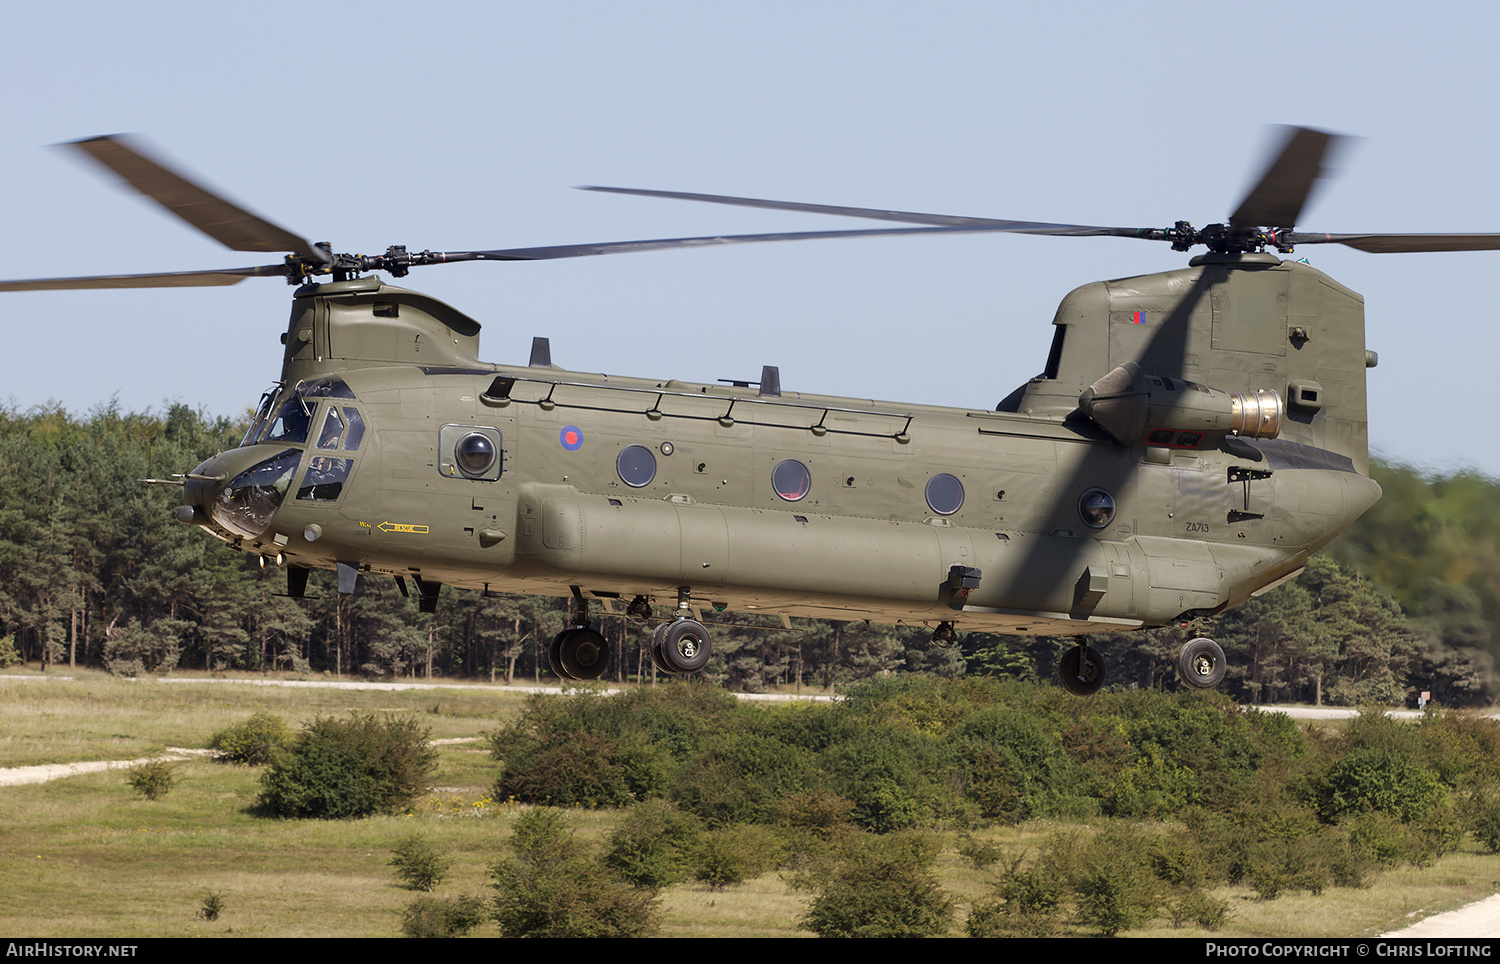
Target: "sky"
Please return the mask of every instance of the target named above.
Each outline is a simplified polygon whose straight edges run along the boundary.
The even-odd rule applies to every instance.
[[[1335,2],[1297,4],[914,2],[550,2],[290,4],[60,2],[8,6],[0,53],[6,101],[0,132],[0,278],[231,268],[277,260],[226,250],[52,145],[104,133],[135,132],[181,168],[268,220],[341,251],[482,249],[717,234],[874,227],[873,222],[580,192],[575,185],[602,184],[1024,220],[1141,226],[1224,221],[1261,170],[1275,124],[1303,125],[1356,136],[1296,227],[1311,232],[1500,232],[1494,38],[1500,34],[1500,4]],[[762,364],[779,365],[784,390],[987,409],[1044,366],[1057,301],[1079,284],[1182,267],[1189,256],[1130,239],[961,235],[802,242],[524,263],[476,263],[422,268],[403,280],[480,320],[482,360],[524,365],[533,335],[550,337],[554,363],[576,370],[700,381],[758,378]],[[82,416],[104,404],[141,412],[179,401],[214,415],[237,416],[277,379],[290,290],[279,279],[252,279],[230,288],[11,293],[0,297],[0,403],[22,410],[52,402]],[[1500,273],[1500,252],[1373,255],[1325,244],[1296,252],[1367,299],[1367,343],[1381,358],[1369,376],[1372,449],[1440,472],[1469,467],[1500,477],[1500,450],[1487,411],[1498,338],[1488,280]]]

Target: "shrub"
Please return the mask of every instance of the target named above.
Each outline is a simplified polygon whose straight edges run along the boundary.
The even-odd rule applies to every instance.
[[[463,936],[484,921],[488,907],[480,897],[461,895],[454,898],[419,897],[405,908],[402,917],[402,933],[410,938],[447,938]]]
[[[981,900],[974,903],[965,927],[968,936],[976,938],[1045,938],[1057,936],[1061,930],[1060,922],[1050,913],[1030,914],[1010,911],[1001,900]]]
[[[1048,797],[1058,792],[1064,782],[1063,771],[1073,766],[1060,741],[1026,713],[1010,707],[988,706],[971,713],[954,731],[953,736],[968,767],[967,796],[979,805],[982,815],[1011,823],[1048,812]]]
[[[215,733],[209,742],[209,748],[217,752],[219,760],[248,765],[262,765],[270,762],[272,756],[276,751],[286,748],[292,740],[292,734],[282,717],[260,710],[245,721]]]
[[[164,760],[153,760],[133,766],[128,772],[127,783],[138,793],[153,801],[167,794],[175,783],[174,769],[173,765]]]
[[[565,826],[560,811],[537,807],[519,817],[510,843],[516,856],[491,868],[497,891],[493,915],[505,937],[640,937],[653,935],[659,925],[656,902],[649,893],[634,889],[611,872],[604,862],[575,840]]]
[[[224,908],[225,902],[222,893],[210,890],[205,893],[199,910],[195,916],[200,919],[211,922],[218,919]]]
[[[976,841],[969,833],[963,833],[958,849],[959,854],[968,864],[976,869],[982,870],[987,868],[999,861],[1003,854],[1001,849],[996,843]]]
[[[1456,713],[1429,714],[1418,727],[1418,732],[1426,745],[1431,767],[1445,784],[1454,788],[1491,784],[1500,779],[1500,723],[1492,719]]]
[[[1395,817],[1378,811],[1361,813],[1347,820],[1342,826],[1347,827],[1351,846],[1370,861],[1386,867],[1407,863],[1418,866],[1426,866],[1433,860],[1456,850],[1462,838],[1463,826],[1445,806],[1435,809],[1412,823],[1402,823]]]
[[[631,808],[608,838],[608,848],[605,858],[607,864],[633,885],[655,890],[687,879],[691,855],[699,843],[700,824],[697,818],[685,814],[669,802],[656,800],[640,803]]]
[[[1062,922],[1052,913],[1017,913],[1005,906],[1004,901],[982,900],[975,902],[963,929],[971,937],[1058,937],[1062,932]]]
[[[1155,916],[1159,903],[1152,875],[1142,863],[1125,860],[1105,859],[1089,860],[1072,884],[1077,897],[1080,918],[1099,927],[1105,936],[1113,936],[1121,931],[1140,926]]]
[[[768,828],[752,824],[740,824],[735,826],[707,832],[701,839],[693,860],[693,875],[695,880],[707,884],[714,890],[741,883],[768,871],[779,864],[783,848],[773,831]]]
[[[817,756],[803,748],[783,743],[770,736],[741,728],[716,734],[706,740],[699,752],[678,771],[672,785],[672,797],[683,809],[698,816],[707,825],[722,826],[740,822],[765,822],[772,819],[779,805],[791,795],[805,792],[819,781]]]
[[[415,833],[402,838],[393,850],[393,857],[390,863],[395,869],[395,873],[405,886],[413,890],[422,890],[430,892],[447,876],[451,861],[445,853],[427,837]]]
[[[1148,745],[1132,766],[1121,770],[1104,793],[1104,808],[1106,813],[1120,817],[1141,816],[1167,817],[1201,801],[1202,793],[1199,777],[1192,769],[1169,759],[1159,745]]]
[[[871,720],[866,728],[858,729],[814,761],[819,780],[854,804],[853,819],[865,828],[882,833],[920,826],[946,811],[953,812],[962,804],[959,788],[952,780],[955,752],[952,742],[907,727]]]
[[[1474,835],[1477,841],[1491,853],[1500,853],[1500,795],[1490,788],[1473,795],[1467,802],[1465,808],[1466,825]]]
[[[494,789],[496,799],[514,799],[520,802],[544,805],[596,807],[603,806],[620,807],[630,801],[630,793],[614,741],[592,733],[578,732],[562,736],[554,742],[530,744],[523,751],[505,759],[502,774]]]
[[[1230,914],[1229,904],[1225,901],[1217,899],[1202,891],[1194,889],[1186,891],[1171,898],[1167,904],[1167,911],[1174,928],[1182,926],[1186,923],[1193,923],[1206,930],[1216,931],[1226,923]]]
[[[1150,852],[1162,839],[1129,824],[1108,824],[1091,836],[1079,833],[1055,834],[1048,840],[1035,863],[1016,883],[1023,886],[1015,898],[1021,907],[1044,908],[1047,902],[1071,899],[1080,924],[1099,928],[1107,937],[1138,926],[1156,916],[1168,888],[1153,874]]]
[[[1433,860],[1457,851],[1463,839],[1465,827],[1448,806],[1436,808],[1414,822],[1411,827],[1419,854],[1414,862],[1426,867]]]
[[[1319,815],[1329,823],[1360,812],[1373,811],[1388,814],[1404,822],[1409,822],[1426,816],[1446,800],[1445,792],[1437,779],[1400,750],[1382,747],[1372,747],[1353,751],[1333,763],[1312,785]]]
[[[845,798],[822,789],[791,793],[776,804],[773,811],[773,819],[778,826],[808,831],[824,839],[828,839],[849,828],[855,805]]]
[[[1010,861],[995,890],[995,895],[1002,903],[1005,909],[1013,914],[1036,917],[1049,915],[1058,908],[1064,895],[1063,883],[1049,874],[1034,867],[1023,869],[1024,857],[1019,857]]]
[[[394,812],[409,805],[426,790],[426,780],[436,765],[436,752],[427,743],[428,731],[409,719],[381,719],[353,714],[348,719],[320,717],[307,724],[287,751],[276,753],[262,779],[261,805],[278,816],[333,818],[355,817]]]
[[[954,914],[953,900],[943,892],[932,869],[936,850],[928,840],[906,834],[863,839],[848,848],[842,860],[814,884],[815,894],[807,914],[799,922],[800,927],[824,937],[925,937],[946,933]]]
[[[1261,900],[1274,900],[1287,891],[1305,890],[1314,895],[1320,895],[1332,878],[1331,865],[1336,854],[1336,844],[1330,834],[1324,832],[1305,837],[1268,839],[1257,842],[1249,848],[1247,878]]]
[[[565,700],[536,697],[528,701],[523,712],[490,735],[492,753],[504,766],[495,791],[497,798],[546,805],[624,806],[632,801],[667,795],[671,778],[682,759],[696,753],[707,736],[733,730],[735,717],[745,718],[744,711],[732,696],[714,687],[684,681],[610,697],[586,692]]]

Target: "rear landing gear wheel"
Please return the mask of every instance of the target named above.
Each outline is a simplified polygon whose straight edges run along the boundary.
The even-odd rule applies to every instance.
[[[548,653],[549,666],[554,675],[564,681],[571,681],[575,679],[565,671],[560,658],[560,648],[564,637],[573,630],[567,630],[557,635],[549,646]]]
[[[711,645],[709,635],[705,627],[695,620],[683,619],[664,625],[653,638],[653,659],[669,673],[684,674],[698,672],[707,664],[711,654]]]
[[[1213,640],[1201,637],[1188,641],[1179,652],[1177,662],[1178,673],[1183,682],[1196,689],[1210,689],[1216,687],[1224,678],[1227,668],[1226,657],[1221,647]]]
[[[610,658],[610,646],[601,634],[589,628],[575,628],[566,631],[559,636],[555,645],[558,651],[558,663],[565,674],[576,680],[592,680],[600,678],[607,669]]]
[[[651,660],[657,671],[670,676],[675,672],[663,661],[661,654],[661,642],[665,633],[672,623],[668,622],[657,625],[652,633],[648,645],[648,652]]]
[[[1070,650],[1061,657],[1059,668],[1059,682],[1070,693],[1080,696],[1090,696],[1099,690],[1105,681],[1106,675],[1105,664],[1101,656],[1081,645]]]

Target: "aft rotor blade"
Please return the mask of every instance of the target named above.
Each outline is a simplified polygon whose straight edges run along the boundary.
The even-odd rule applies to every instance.
[[[1150,229],[1007,220],[780,201],[730,196],[598,186],[581,186],[580,190],[692,201],[775,210],[795,211],[950,227],[980,228],[991,231],[1064,236],[1095,236],[1146,237]]]
[[[929,235],[1007,231],[1012,229],[987,226],[964,226],[960,227],[925,227],[731,235],[727,235],[506,249],[488,251],[433,253],[433,260],[422,263],[438,263],[442,261],[497,260],[545,260],[622,253],[642,252],[678,248],[708,247],[732,244],[901,235]]]
[[[1295,225],[1314,185],[1324,172],[1323,160],[1331,144],[1337,140],[1336,135],[1304,128],[1289,128],[1285,144],[1257,183],[1230,218],[1230,225],[1236,227],[1276,226],[1287,227]]]
[[[1281,236],[1290,244],[1339,243],[1365,252],[1377,253],[1444,252],[1482,250],[1500,250],[1500,234],[1320,234],[1297,232]]]
[[[0,292],[44,290],[139,288],[210,286],[223,286],[236,284],[250,277],[286,276],[286,264],[265,266],[204,271],[83,277],[0,281]]]
[[[120,177],[129,185],[184,221],[233,250],[269,252],[291,252],[319,263],[326,261],[326,255],[303,238],[255,215],[203,187],[146,154],[139,145],[120,134],[86,139],[66,145],[85,153]]]

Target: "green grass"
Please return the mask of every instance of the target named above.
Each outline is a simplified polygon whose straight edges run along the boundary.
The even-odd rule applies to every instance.
[[[399,839],[417,829],[450,851],[454,865],[436,895],[491,894],[488,868],[504,851],[517,808],[486,802],[496,771],[483,742],[443,744],[435,783],[439,789],[407,815],[350,821],[274,820],[254,813],[259,771],[197,759],[177,764],[175,788],[159,801],[146,801],[127,786],[124,770],[87,775],[0,791],[0,931],[44,937],[259,936],[292,937],[398,937],[401,910],[419,895],[400,886],[388,862]],[[0,683],[0,766],[139,757],[168,746],[203,747],[212,733],[261,709],[284,715],[293,726],[318,714],[389,711],[417,714],[437,739],[479,738],[520,705],[521,695],[490,687],[436,691],[362,691],[123,681],[81,672],[76,682]],[[1500,890],[1500,861],[1471,844],[1429,868],[1386,871],[1366,890],[1329,889],[1317,898],[1302,893],[1260,902],[1247,888],[1214,891],[1233,907],[1233,917],[1218,937],[1372,935],[1407,924],[1406,915],[1444,911]],[[794,927],[809,900],[774,873],[718,893],[690,883],[662,893],[663,937],[810,936]],[[943,886],[959,903],[953,933],[960,934],[971,903],[987,894],[993,873],[973,869],[957,857],[955,836],[937,862]],[[1062,824],[1038,822],[980,832],[1012,854],[1035,848]],[[569,817],[581,839],[601,841],[619,817],[614,811],[576,811]],[[1159,924],[1127,936],[1208,936],[1207,932]],[[217,921],[196,917],[209,891],[221,894],[225,905]],[[486,922],[473,936],[496,936],[496,925]]]
[[[283,716],[293,729],[314,716],[376,711],[421,714],[434,739],[474,736],[519,706],[525,694],[502,687],[475,686],[440,690],[353,689],[233,685],[220,682],[192,682],[194,674],[176,674],[170,683],[147,678],[137,681],[116,678],[95,671],[80,670],[53,673],[73,677],[72,682],[30,674],[24,682],[0,674],[0,767],[101,760],[129,759],[159,752],[168,746],[203,748],[214,732],[245,719],[259,708]]]

